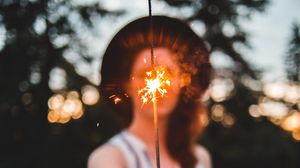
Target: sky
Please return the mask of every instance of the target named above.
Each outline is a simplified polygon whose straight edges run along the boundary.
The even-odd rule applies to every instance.
[[[278,80],[284,80],[284,62],[285,56],[292,31],[292,24],[296,23],[300,24],[300,0],[273,0],[267,9],[265,13],[261,13],[255,14],[250,22],[248,21],[240,22],[245,30],[250,33],[249,41],[253,48],[245,53],[245,59],[251,63],[265,70],[263,77],[263,81],[270,82]]]

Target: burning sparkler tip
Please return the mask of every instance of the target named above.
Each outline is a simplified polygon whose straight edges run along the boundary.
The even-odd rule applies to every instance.
[[[117,97],[115,97],[114,100],[114,104],[117,104],[121,102],[123,100],[121,98]]]
[[[151,101],[154,102],[160,97],[164,97],[167,92],[167,86],[168,88],[171,84],[170,79],[169,81],[168,76],[164,67],[157,67],[152,70],[147,72],[146,73],[145,84],[146,86],[138,91],[138,94],[141,95],[141,99],[143,103],[144,104]]]

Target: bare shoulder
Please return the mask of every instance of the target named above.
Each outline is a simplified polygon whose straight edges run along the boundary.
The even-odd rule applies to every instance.
[[[197,158],[199,163],[204,165],[205,168],[212,168],[211,157],[211,156],[208,150],[203,146],[198,144],[197,146],[196,144],[195,150],[195,154]]]
[[[90,155],[88,159],[88,168],[107,168],[109,164],[109,166],[111,168],[125,168],[126,166],[126,162],[121,152],[118,148],[111,144],[104,144],[93,151]]]

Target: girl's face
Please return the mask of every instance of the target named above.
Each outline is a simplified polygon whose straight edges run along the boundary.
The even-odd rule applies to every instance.
[[[157,108],[158,116],[161,118],[167,117],[172,111],[175,107],[178,100],[180,89],[180,69],[178,64],[175,59],[176,55],[170,50],[166,48],[155,48],[154,51],[154,63],[155,67],[160,66],[164,67],[168,74],[170,79],[170,87],[167,87],[167,92],[165,96],[158,99]],[[139,114],[144,115],[148,117],[152,117],[153,113],[153,106],[151,102],[144,104],[141,99],[140,95],[137,94],[139,90],[145,87],[145,79],[147,71],[151,70],[151,56],[150,49],[145,49],[138,53],[136,60],[134,61],[131,73],[131,78],[129,84],[127,87],[127,91],[132,99],[134,108],[134,112],[138,112]]]

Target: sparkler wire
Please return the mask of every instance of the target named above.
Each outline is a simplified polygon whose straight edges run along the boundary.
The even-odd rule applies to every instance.
[[[157,102],[156,95],[154,95],[153,105],[153,109],[154,113],[153,116],[154,120],[155,138],[155,144],[156,158],[156,162],[157,168],[160,168],[160,157],[159,140],[159,133],[158,124],[157,107]],[[153,45],[154,37],[153,26],[152,15],[151,0],[148,0],[149,12],[150,22],[150,26],[151,44],[151,66],[153,70],[154,68],[154,43]]]
[[[150,29],[151,41],[151,45],[150,43],[151,47],[151,65],[153,69],[154,67],[154,50],[153,52],[154,47],[153,40],[154,42],[154,37],[153,26],[152,13],[151,0],[148,0],[149,11],[150,25]]]

